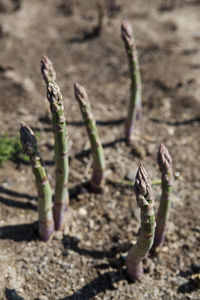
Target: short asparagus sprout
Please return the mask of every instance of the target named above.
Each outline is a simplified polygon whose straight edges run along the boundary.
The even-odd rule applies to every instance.
[[[23,123],[21,126],[20,130],[21,142],[24,152],[29,156],[35,178],[38,195],[38,202],[39,224],[39,236],[42,241],[48,241],[52,235],[54,231],[54,225],[52,207],[53,206],[52,199],[52,191],[50,185],[43,162],[37,149],[37,140],[31,128],[27,126]]]
[[[155,229],[155,219],[153,207],[154,200],[153,195],[150,178],[147,173],[142,164],[141,164],[137,172],[135,180],[134,189],[136,195],[137,203],[141,210],[141,225],[139,235],[137,242],[129,251],[126,259],[126,263],[127,271],[129,276],[132,281],[140,279],[141,275],[143,274],[143,270],[142,259],[147,255],[153,244]]]
[[[128,109],[128,113],[125,125],[125,139],[129,144],[132,140],[132,136],[136,121],[140,119],[141,119],[142,107],[142,90],[141,77],[139,65],[137,52],[133,33],[131,24],[128,20],[124,19],[121,26],[122,38],[124,42],[128,58],[130,73],[131,81],[131,85],[130,100]]]
[[[51,61],[47,56],[43,56],[41,59],[41,72],[43,76],[44,80],[47,86],[49,82],[55,82],[56,78],[56,73],[54,69],[53,65]]]
[[[56,176],[55,196],[54,203],[54,213],[55,229],[57,230],[61,229],[64,225],[65,210],[67,210],[69,205],[68,180],[69,171],[68,150],[68,138],[66,122],[64,114],[64,109],[62,97],[60,90],[58,86],[55,82],[49,82],[47,89],[47,98],[49,102],[52,115],[52,121],[55,143],[55,154]]]
[[[171,204],[172,185],[173,177],[172,159],[168,151],[168,150],[164,144],[161,144],[159,148],[158,155],[158,163],[161,174],[161,185],[162,191],[160,201],[160,203],[156,220],[157,226],[156,224],[155,238],[153,248],[155,249],[163,245],[165,234],[166,224],[169,217],[169,212]]]
[[[74,88],[75,92],[75,96],[78,102],[79,102],[80,108],[85,124],[90,142],[92,151],[93,159],[93,172],[92,177],[90,183],[90,187],[92,191],[97,192],[101,192],[103,187],[104,180],[104,176],[105,162],[103,148],[99,138],[95,120],[91,111],[91,108],[89,103],[87,94],[84,88],[80,85],[76,83],[75,82]]]

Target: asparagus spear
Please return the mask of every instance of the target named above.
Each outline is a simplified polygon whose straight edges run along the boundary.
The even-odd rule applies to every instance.
[[[81,112],[83,117],[92,149],[93,161],[93,172],[92,177],[90,183],[90,187],[92,191],[96,192],[100,192],[102,191],[104,175],[105,164],[103,148],[100,141],[97,129],[95,120],[91,111],[91,108],[89,103],[87,94],[85,90],[82,86],[77,83],[74,84],[75,96],[76,98],[79,103]]]
[[[43,76],[44,80],[47,86],[49,82],[55,82],[56,78],[56,73],[54,69],[53,65],[51,61],[47,56],[43,56],[41,59],[41,72]]]
[[[141,226],[139,235],[137,243],[129,250],[126,260],[127,271],[132,281],[138,280],[143,273],[143,269],[142,260],[145,257],[152,246],[154,238],[155,226],[155,219],[153,207],[154,199],[150,179],[147,173],[142,164],[141,164],[137,172],[135,180],[134,189],[136,196],[137,202],[141,210]]]
[[[64,114],[64,109],[62,97],[60,90],[58,86],[55,82],[49,82],[47,88],[47,98],[49,102],[52,115],[52,120],[53,128],[55,143],[55,154],[56,176],[55,196],[54,205],[54,213],[55,229],[58,230],[62,228],[64,224],[64,215],[66,208],[67,210],[69,205],[68,182],[69,167],[68,156],[68,139],[66,122]]]
[[[133,130],[134,130],[135,122],[140,119],[141,119],[142,107],[142,93],[141,78],[138,59],[133,32],[132,29],[131,24],[128,20],[124,19],[121,26],[122,38],[124,42],[126,51],[128,58],[130,72],[131,82],[131,87],[130,100],[128,109],[128,113],[125,125],[125,136],[127,143],[131,142]]]
[[[35,176],[36,185],[38,193],[38,202],[39,224],[39,236],[42,241],[48,241],[52,235],[54,231],[54,225],[52,209],[53,204],[52,201],[52,193],[43,162],[37,149],[37,140],[31,128],[27,126],[23,123],[20,128],[21,142],[24,152],[29,156],[32,167],[33,172]]]
[[[160,203],[157,216],[156,219],[157,226],[156,227],[154,244],[153,247],[154,249],[162,245],[164,241],[166,224],[169,217],[169,212],[171,204],[172,185],[173,177],[172,160],[167,148],[166,148],[164,144],[161,144],[159,148],[157,160],[158,160],[158,163],[161,174],[161,186],[162,192],[160,200]]]

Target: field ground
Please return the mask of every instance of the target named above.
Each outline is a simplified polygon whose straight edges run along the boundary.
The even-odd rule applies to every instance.
[[[70,140],[70,175],[69,180],[72,222],[69,229],[66,225],[64,232],[58,232],[49,243],[43,243],[37,240],[36,226],[37,212],[36,191],[30,166],[22,162],[6,162],[0,170],[0,299],[25,300],[64,300],[113,299],[117,300],[170,299],[200,299],[200,290],[193,276],[200,274],[200,174],[199,170],[200,148],[200,1],[184,0],[177,3],[159,0],[149,1],[143,0],[109,1],[103,30],[100,36],[94,37],[91,33],[97,22],[97,13],[95,1],[78,1],[75,7],[70,11],[63,0],[0,0],[0,134],[17,135],[22,120],[40,133],[39,141],[41,153],[46,163],[50,180],[54,184],[53,140],[45,89],[40,72],[40,57],[44,54],[48,55],[53,62],[57,73],[57,82],[61,88],[63,95]],[[158,147],[161,142],[165,143],[173,158],[175,176],[170,220],[168,225],[166,241],[162,249],[156,256],[147,258],[145,262],[145,275],[141,282],[129,284],[122,266],[122,259],[131,243],[136,241],[139,224],[139,214],[134,193],[131,187],[110,184],[110,180],[134,179],[139,163],[143,162],[153,180],[160,177],[156,161]],[[128,17],[133,24],[140,61],[143,85],[143,118],[135,133],[135,143],[129,147],[123,142],[124,124],[129,98],[129,72],[123,44],[121,40],[120,25],[123,17]],[[81,193],[81,185],[90,178],[92,162],[87,135],[81,119],[78,103],[74,100],[73,89],[73,82],[77,82],[86,87],[104,147],[107,167],[105,192],[101,195]],[[157,210],[160,192],[160,186],[154,186],[155,210]],[[168,7],[161,4],[168,2]]]

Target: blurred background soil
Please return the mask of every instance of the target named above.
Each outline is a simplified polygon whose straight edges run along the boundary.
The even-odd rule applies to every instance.
[[[23,120],[40,134],[39,139],[40,150],[46,164],[50,180],[54,187],[53,138],[49,115],[45,86],[40,73],[40,58],[45,53],[52,60],[57,73],[57,81],[63,94],[70,139],[70,173],[69,182],[72,212],[70,229],[67,225],[63,232],[58,232],[48,244],[43,243],[37,240],[37,204],[34,180],[30,166],[20,161],[16,163],[8,161],[0,169],[0,299],[52,300],[117,299],[123,300],[132,299],[200,299],[199,281],[200,265],[200,174],[199,170],[200,150],[200,1],[190,0],[177,1],[145,0],[106,1],[105,17],[102,32],[97,37],[94,33],[98,20],[96,1],[32,0],[0,0],[0,135],[18,135],[20,124]],[[145,260],[145,275],[141,282],[129,284],[122,266],[122,259],[130,245],[136,241],[140,217],[132,187],[111,184],[110,180],[133,180],[140,162],[143,162],[152,179],[156,179],[160,176],[156,160],[158,147],[161,142],[165,143],[173,158],[175,176],[170,220],[168,224],[166,242],[158,254]],[[136,129],[134,145],[128,146],[124,143],[124,119],[126,115],[129,98],[129,70],[120,32],[121,21],[123,17],[129,18],[133,24],[141,68],[143,87],[143,119]],[[78,82],[86,88],[98,126],[99,133],[104,146],[107,167],[105,192],[101,195],[81,193],[81,185],[90,178],[92,165],[90,147],[85,129],[83,125],[78,105],[74,98],[73,89],[73,82]],[[156,211],[159,203],[160,187],[155,185],[154,190]]]

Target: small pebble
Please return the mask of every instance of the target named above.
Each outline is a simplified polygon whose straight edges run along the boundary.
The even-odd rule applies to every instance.
[[[79,215],[82,216],[87,216],[87,210],[83,207],[81,207],[78,212],[79,212]]]
[[[169,127],[171,128],[168,128],[168,134],[171,136],[173,136],[175,132],[175,129],[173,127]]]

